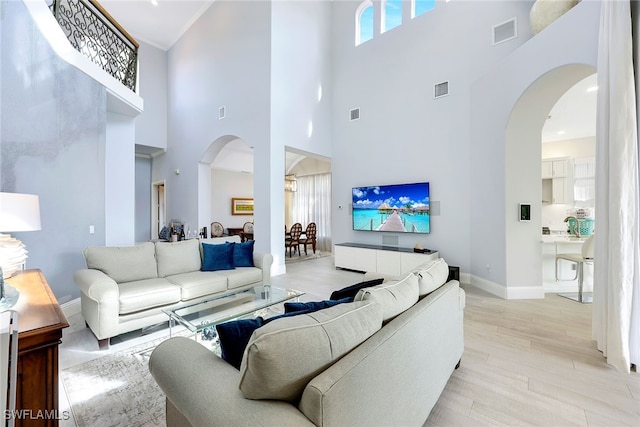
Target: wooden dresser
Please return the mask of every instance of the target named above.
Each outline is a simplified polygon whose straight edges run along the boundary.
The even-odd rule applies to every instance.
[[[23,410],[24,416],[16,420],[16,426],[58,426],[58,418],[62,418],[64,414],[58,413],[59,392],[58,387],[58,346],[61,342],[62,330],[69,325],[60,307],[45,278],[40,270],[26,270],[18,273],[5,281],[20,291],[18,302],[11,308],[19,313],[18,324],[18,355],[16,397],[16,410]],[[37,418],[38,414],[50,419]]]

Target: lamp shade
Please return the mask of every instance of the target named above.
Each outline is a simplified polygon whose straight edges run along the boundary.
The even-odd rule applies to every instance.
[[[0,192],[0,232],[9,232],[30,231],[41,230],[39,199],[37,195],[13,193]]]

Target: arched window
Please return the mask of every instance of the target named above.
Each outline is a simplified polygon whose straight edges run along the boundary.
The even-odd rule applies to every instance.
[[[411,4],[412,6],[411,17],[414,18],[418,16],[435,8],[435,4],[436,0],[412,0]]]
[[[374,28],[374,10],[372,0],[366,0],[360,4],[360,5],[356,11],[355,18],[355,44],[356,46],[373,38]]]
[[[402,23],[402,0],[383,0],[381,10],[381,32],[385,32],[398,26]]]

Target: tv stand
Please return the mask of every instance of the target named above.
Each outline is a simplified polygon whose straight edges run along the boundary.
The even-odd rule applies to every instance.
[[[439,258],[439,253],[434,250],[423,250],[423,252],[414,252],[413,248],[405,248],[389,246],[362,244],[348,242],[336,244],[334,248],[335,266],[338,268],[367,272],[374,272],[392,275],[398,275],[409,272],[418,266],[432,260]]]

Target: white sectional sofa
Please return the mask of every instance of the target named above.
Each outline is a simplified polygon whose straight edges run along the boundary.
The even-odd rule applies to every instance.
[[[437,401],[454,369],[458,367],[464,350],[463,323],[465,295],[456,280],[445,283],[448,273],[446,263],[437,260],[402,277],[388,280],[379,285],[359,290],[354,300],[310,313],[276,319],[254,330],[245,349],[240,371],[194,340],[183,337],[170,338],[158,345],[150,357],[149,370],[166,396],[168,426],[422,426]],[[365,279],[380,277],[368,274]]]
[[[204,264],[213,260],[203,258],[203,245],[220,245],[229,242],[240,245],[240,236],[199,240],[195,239],[178,242],[149,242],[133,246],[119,247],[88,247],[84,251],[87,268],[77,271],[74,276],[74,281],[81,291],[81,310],[86,323],[98,339],[100,348],[108,348],[110,338],[121,334],[153,325],[169,319],[161,310],[186,302],[196,302],[218,294],[222,294],[262,284],[269,285],[273,255],[253,252],[252,261],[253,266],[242,266],[229,269],[217,269],[213,271],[202,271]]]

